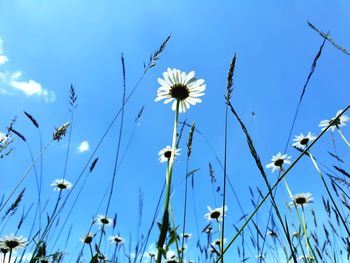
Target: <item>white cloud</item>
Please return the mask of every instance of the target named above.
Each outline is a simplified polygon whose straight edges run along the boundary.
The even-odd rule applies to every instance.
[[[7,56],[3,55],[0,54],[0,65],[5,64],[7,61],[8,63],[8,59]]]
[[[43,88],[41,84],[34,80],[23,80],[21,71],[18,70],[14,72],[0,71],[0,94],[13,95],[17,94],[13,90],[19,91],[30,97],[33,96],[42,97],[47,103],[56,101],[56,96],[54,92]],[[3,41],[0,37],[0,65],[4,64],[8,61],[8,57],[3,54]]]
[[[26,95],[31,96],[35,94],[42,95],[43,93],[43,91],[41,85],[35,81],[31,80],[30,80],[26,82],[24,81],[14,81],[10,82],[10,85],[14,88],[23,91]]]
[[[8,63],[8,57],[3,54],[3,41],[0,37],[0,65],[5,64],[7,61]]]
[[[89,150],[89,145],[88,141],[82,141],[78,147],[77,149],[79,153],[83,153]]]

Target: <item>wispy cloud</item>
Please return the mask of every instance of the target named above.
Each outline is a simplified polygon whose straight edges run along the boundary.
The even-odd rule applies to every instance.
[[[79,153],[83,153],[88,151],[89,149],[89,145],[88,141],[84,140],[86,141],[82,141],[78,147],[77,149]]]
[[[41,84],[34,80],[23,80],[22,72],[18,70],[14,72],[4,71],[0,71],[0,94],[13,95],[17,94],[19,90],[19,92],[23,93],[27,96],[32,97],[30,96],[35,96],[42,97],[47,103],[56,101],[56,97],[54,92],[43,88]],[[3,41],[0,37],[0,66],[8,62],[9,61],[8,57],[4,54],[3,45]]]

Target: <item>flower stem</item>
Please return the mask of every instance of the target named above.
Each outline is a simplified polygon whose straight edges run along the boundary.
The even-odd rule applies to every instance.
[[[289,186],[285,177],[283,179],[287,190],[289,195],[289,196],[293,202],[293,204],[295,208],[297,216],[299,222],[302,227],[305,238],[305,241],[307,253],[308,257],[310,257],[310,244],[307,232],[305,216],[304,215],[304,209],[302,205],[302,218],[301,218],[298,210],[297,205],[294,200],[292,192]]]
[[[342,129],[337,128],[337,130],[341,137],[348,147],[350,147],[350,143],[349,142],[344,135],[341,130]]]
[[[169,162],[169,166],[166,171],[166,192],[164,206],[164,210],[162,222],[158,244],[157,263],[161,263],[161,261],[163,246],[168,229],[167,227],[169,223],[169,209],[171,190],[171,183],[173,166],[176,148],[177,132],[178,121],[179,107],[179,100],[177,100],[175,113],[175,117],[173,131],[172,146],[172,150]]]

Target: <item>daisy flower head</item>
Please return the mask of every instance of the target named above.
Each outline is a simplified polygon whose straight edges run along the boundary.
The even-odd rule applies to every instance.
[[[220,247],[221,245],[221,239],[215,239],[211,244],[212,246],[216,246]],[[227,240],[225,237],[223,242],[224,244],[228,241]]]
[[[109,236],[109,240],[110,240],[112,244],[120,245],[124,243],[125,241],[125,239],[117,235],[113,236]]]
[[[290,162],[291,157],[286,154],[284,154],[282,155],[279,151],[279,153],[273,156],[271,160],[272,162],[266,165],[266,168],[272,168],[272,172],[274,172],[276,170],[282,170],[283,166],[283,164],[291,164],[291,160]]]
[[[300,237],[300,233],[298,231],[294,231],[292,235],[294,236],[292,237],[299,238]]]
[[[165,79],[158,78],[158,82],[161,86],[157,89],[157,96],[155,101],[159,101],[164,99],[164,103],[166,104],[173,101],[172,106],[172,110],[175,111],[176,109],[177,102],[179,102],[179,112],[182,113],[189,109],[190,105],[194,105],[201,102],[201,98],[197,98],[204,95],[204,90],[207,89],[203,79],[196,80],[194,70],[187,74],[177,69],[172,69],[168,68],[166,72],[163,73],[163,78]]]
[[[278,235],[275,231],[269,230],[268,232],[267,230],[267,235],[273,238],[277,238],[278,236]]]
[[[64,179],[57,179],[50,185],[53,186],[55,191],[58,191],[67,190],[72,188],[72,184],[68,181]]]
[[[258,254],[260,255],[256,255],[255,257],[257,260],[264,261],[265,260],[265,256],[262,254]]]
[[[307,204],[313,203],[313,198],[311,193],[299,193],[301,194],[296,194],[292,196],[292,202],[290,202],[290,206],[299,206],[303,207],[309,205]]]
[[[307,262],[311,262],[315,261],[315,258],[312,256],[306,256],[302,255],[297,258],[298,261]]]
[[[158,253],[154,250],[149,250],[151,251],[148,251],[146,255],[150,258],[156,258],[156,253]]]
[[[188,239],[192,238],[192,233],[183,233],[182,236],[184,239]]]
[[[300,135],[296,135],[294,139],[293,138],[294,144],[293,142],[292,146],[299,149],[305,149],[309,142],[310,142],[316,139],[316,137],[310,132],[308,132],[308,134],[304,136],[303,133],[300,133]]]
[[[14,251],[19,249],[24,248],[27,246],[28,242],[26,238],[23,238],[23,236],[16,237],[14,234],[10,234],[9,236],[5,236],[1,239],[0,240],[0,248],[11,251]]]
[[[113,225],[113,219],[106,217],[108,216],[102,215],[98,215],[95,220],[96,220],[96,222],[98,225],[111,226]]]
[[[323,120],[320,122],[319,127],[323,127],[322,130],[322,131],[326,129],[328,125],[330,125],[335,119],[335,122],[330,126],[330,130],[333,132],[336,128],[342,127],[347,125],[345,123],[350,120],[350,118],[346,115],[344,115],[344,114],[339,117],[338,117],[341,113],[344,110],[339,110],[334,118],[332,118],[329,120]]]
[[[169,161],[171,157],[172,150],[171,146],[167,145],[169,146],[167,146],[161,150],[160,150],[158,154],[159,156],[159,161],[162,163]],[[175,157],[180,155],[179,151],[182,149],[176,149],[175,152]]]
[[[174,251],[170,250],[169,249],[166,253],[166,262],[169,263],[176,263],[180,261],[176,258],[176,255]]]
[[[4,133],[0,132],[0,145],[5,144],[8,140],[9,142],[10,137]]]
[[[86,244],[91,244],[92,241],[94,236],[91,232],[90,232],[86,234],[81,238],[81,242],[85,243]]]
[[[208,221],[214,220],[221,221],[224,214],[226,214],[226,213],[228,209],[226,205],[223,210],[223,207],[213,209],[209,206],[207,207],[209,211],[209,212],[205,214],[205,216],[203,217],[207,218]]]

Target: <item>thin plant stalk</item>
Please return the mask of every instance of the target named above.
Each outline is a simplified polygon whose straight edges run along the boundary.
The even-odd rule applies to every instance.
[[[297,216],[299,222],[302,227],[303,233],[304,233],[306,249],[307,251],[307,256],[310,257],[310,247],[311,249],[309,238],[307,233],[306,222],[304,214],[304,208],[302,205],[302,216],[301,218],[297,207],[297,205],[294,200],[292,192],[287,182],[286,178],[283,178],[284,182],[290,198],[293,200],[293,204],[295,208]],[[314,256],[315,258],[315,255]]]
[[[180,101],[178,100],[177,99],[175,113],[175,117],[173,131],[172,146],[172,150],[169,162],[169,168],[167,169],[166,176],[166,190],[164,206],[164,211],[162,223],[161,227],[161,231],[158,244],[157,263],[161,262],[162,253],[164,240],[164,235],[166,236],[167,229],[165,227],[170,222],[165,222],[168,220],[171,189],[172,172],[175,155],[176,148],[177,130],[178,123],[179,107]]]
[[[52,140],[48,142],[48,143],[44,148],[39,154],[36,159],[32,162],[26,171],[19,180],[15,187],[14,188],[7,198],[3,203],[1,207],[0,208],[0,213],[4,209],[7,204],[18,188],[23,181],[29,173],[34,166],[35,166],[36,162],[42,158],[42,156],[49,146],[54,140]]]
[[[342,132],[341,129],[337,128],[337,130],[341,137],[348,147],[350,147],[350,144]]]

